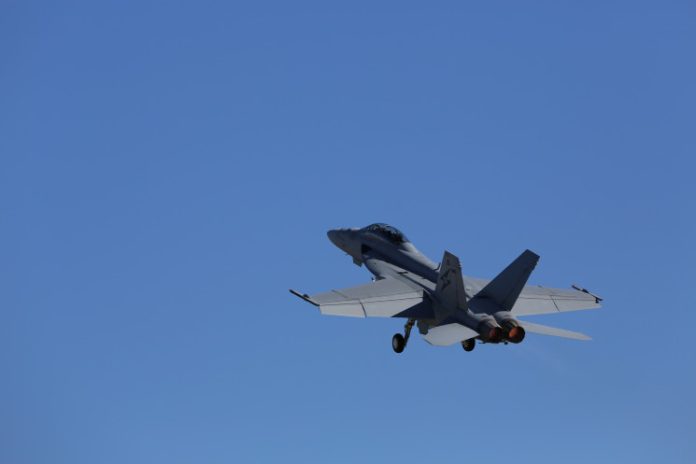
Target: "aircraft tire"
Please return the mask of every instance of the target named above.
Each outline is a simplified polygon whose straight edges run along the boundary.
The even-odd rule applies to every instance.
[[[405,339],[403,335],[399,333],[396,333],[392,338],[392,347],[395,353],[402,353],[405,347],[406,343]]]
[[[467,352],[472,352],[476,345],[475,340],[475,339],[471,339],[465,340],[461,342],[463,349]]]

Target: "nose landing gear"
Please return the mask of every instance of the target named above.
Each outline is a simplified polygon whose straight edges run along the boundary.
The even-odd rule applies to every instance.
[[[399,353],[403,352],[410,336],[411,330],[415,323],[415,319],[409,319],[404,327],[404,335],[399,333],[395,334],[392,338],[392,347],[395,353]]]

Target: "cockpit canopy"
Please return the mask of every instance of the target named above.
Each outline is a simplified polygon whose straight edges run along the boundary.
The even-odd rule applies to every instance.
[[[376,223],[365,227],[364,230],[372,232],[380,236],[393,243],[398,244],[408,242],[408,240],[404,234],[400,231],[394,227],[386,224],[380,223]]]

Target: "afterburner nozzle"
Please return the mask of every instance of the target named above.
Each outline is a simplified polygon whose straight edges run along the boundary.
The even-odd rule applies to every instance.
[[[505,341],[513,343],[519,343],[525,338],[525,330],[514,317],[510,316],[508,312],[502,312],[495,315],[496,320],[502,328]]]
[[[513,343],[520,343],[525,337],[525,331],[523,327],[519,326],[514,326],[507,331],[506,339]]]
[[[501,328],[499,327],[491,327],[488,332],[487,335],[487,342],[495,343],[499,343],[503,338],[503,333]]]

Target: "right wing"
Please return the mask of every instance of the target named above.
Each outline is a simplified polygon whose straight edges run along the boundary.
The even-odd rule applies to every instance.
[[[534,286],[525,286],[519,296],[511,310],[511,314],[518,316],[532,315],[590,309],[600,308],[600,298],[590,293],[586,290],[573,287],[576,289],[559,289]]]
[[[385,278],[369,284],[317,294],[311,296],[290,290],[293,294],[318,307],[322,314],[355,317],[398,317],[421,318],[433,318],[430,302],[425,299],[422,290],[417,290],[393,278]]]

